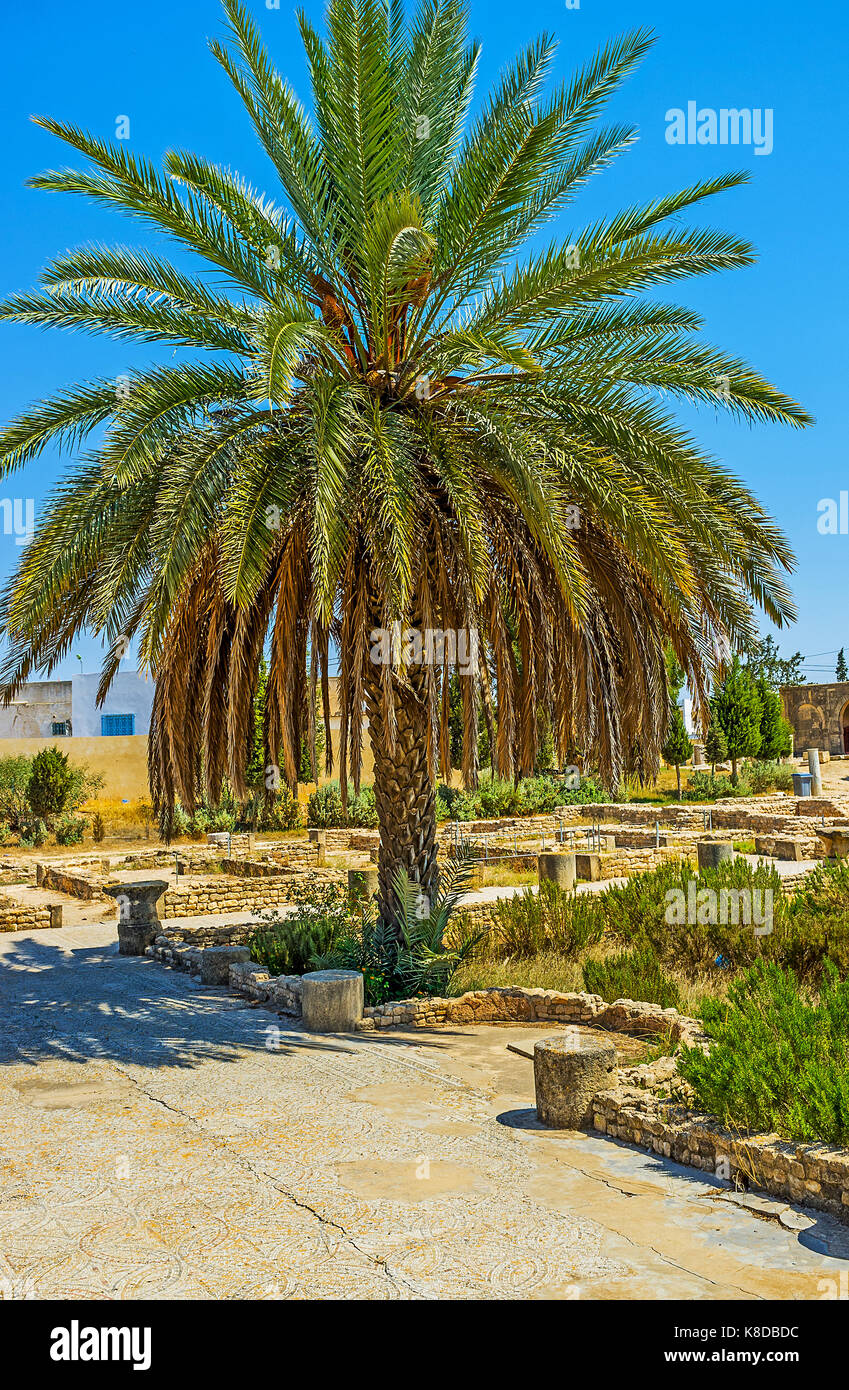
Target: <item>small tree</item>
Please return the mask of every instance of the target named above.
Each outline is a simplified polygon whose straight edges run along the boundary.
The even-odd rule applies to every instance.
[[[712,717],[719,725],[724,735],[732,765],[732,784],[736,785],[738,781],[738,762],[740,758],[757,756],[761,749],[761,728],[762,705],[756,686],[748,669],[744,669],[736,656],[723,683],[711,701]]]
[[[838,653],[835,673],[835,677],[838,682],[844,682],[849,680],[849,668],[846,661],[844,649],[842,647]]]
[[[47,821],[64,812],[68,805],[72,791],[77,781],[73,770],[69,768],[67,755],[63,753],[54,745],[39,752],[33,759],[27,790],[27,797],[33,816]]]
[[[712,776],[716,776],[716,765],[726,760],[728,756],[728,746],[723,732],[716,720],[710,723],[705,740],[705,753],[712,768]]]
[[[662,754],[666,762],[676,767],[677,789],[679,799],[681,794],[681,777],[680,770],[681,764],[687,761],[692,754],[692,743],[687,734],[681,709],[676,704],[671,711],[670,723],[665,744],[662,750]]]
[[[778,693],[768,685],[762,676],[757,683],[757,693],[762,705],[762,712],[760,724],[761,741],[760,756],[767,761],[776,761],[791,751],[792,731],[788,721],[784,718],[781,699]]]

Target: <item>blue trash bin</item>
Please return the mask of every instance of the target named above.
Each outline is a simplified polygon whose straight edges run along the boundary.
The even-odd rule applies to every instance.
[[[793,785],[794,795],[800,798],[806,798],[811,796],[813,778],[811,773],[793,773]]]

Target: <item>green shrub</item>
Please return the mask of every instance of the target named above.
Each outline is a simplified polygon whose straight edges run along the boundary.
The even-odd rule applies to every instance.
[[[22,823],[20,829],[20,844],[25,847],[32,848],[40,848],[46,843],[48,836],[48,827],[42,818],[34,818]]]
[[[695,772],[682,794],[682,801],[712,802],[722,798],[748,795],[751,789],[745,775],[740,775],[736,787],[729,778],[705,772]]]
[[[487,947],[491,955],[503,959],[513,957],[526,958],[543,951],[555,951],[569,957],[602,939],[606,920],[597,903],[598,895],[588,894],[577,896],[564,892],[551,882],[543,881],[536,893],[528,889],[507,899],[500,899],[494,905],[494,923]]]
[[[608,799],[605,789],[592,778],[583,778],[577,788],[572,786],[570,779],[555,774],[523,778],[518,783],[493,777],[482,777],[478,787],[475,791],[461,790],[441,783],[437,790],[437,819],[452,819],[464,822],[514,816],[551,814],[557,805],[584,804]]]
[[[758,761],[746,761],[741,767],[742,779],[756,795],[772,790],[779,791],[792,791],[794,768],[790,765],[772,761]]]
[[[34,756],[27,788],[27,800],[33,815],[37,818],[47,820],[64,812],[69,803],[70,796],[75,780],[68,763],[68,757],[54,745],[42,750]]]
[[[315,884],[295,882],[292,889],[292,911],[285,915],[275,911],[260,913],[261,923],[248,941],[253,960],[266,966],[272,974],[300,974],[312,968],[313,960],[327,954],[341,937],[352,930],[355,920],[342,887],[331,883]]]
[[[730,986],[727,1001],[706,1000],[701,1011],[705,1027],[714,1042],[708,1057],[698,1049],[681,1049],[678,1071],[693,1085],[699,1106],[719,1116],[721,1122],[755,1131],[768,1131],[796,1141],[845,1145],[849,1139],[849,984],[829,961],[824,966],[819,998],[815,1003],[804,995],[795,974],[774,962],[759,961]]]
[[[55,829],[55,836],[57,844],[68,846],[76,845],[82,842],[87,823],[86,818],[73,815],[65,815],[57,823]]]
[[[590,993],[600,995],[607,1003],[622,998],[652,1003],[664,1008],[680,1006],[680,992],[678,986],[662,967],[651,947],[644,946],[599,960],[589,959],[583,966],[584,987]]]
[[[23,756],[0,758],[0,819],[14,831],[20,831],[22,823],[31,820],[31,812],[27,794],[32,768],[32,759]]]
[[[265,831],[291,831],[303,828],[303,817],[300,805],[288,787],[283,787],[271,802],[262,804],[259,810],[258,821],[258,829]]]
[[[458,971],[479,943],[484,933],[469,927],[462,917],[452,925],[451,920],[459,900],[470,885],[474,866],[464,856],[452,860],[442,872],[438,892],[428,899],[402,869],[395,878],[395,890],[400,906],[398,920],[390,925],[376,918],[372,911],[362,917],[359,928],[346,934],[328,954],[316,963],[317,968],[340,968],[360,970],[363,974],[365,1000],[371,1005],[402,998],[443,996],[449,994]]]
[[[361,828],[376,828],[378,821],[373,787],[362,787],[358,795],[349,794],[347,816],[344,809],[338,782],[333,781],[320,786],[310,795],[307,806],[307,825],[321,828],[336,828],[346,826]]]
[[[272,975],[300,975],[311,969],[313,960],[328,953],[335,944],[338,935],[334,923],[327,921],[318,921],[306,925],[298,920],[284,920],[272,925],[257,927],[248,940],[252,960],[266,967]]]

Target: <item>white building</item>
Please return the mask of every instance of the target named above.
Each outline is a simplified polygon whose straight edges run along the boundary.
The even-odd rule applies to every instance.
[[[83,674],[64,681],[29,682],[22,687],[12,704],[4,708],[0,705],[0,738],[108,737],[122,735],[147,735],[149,728],[155,682],[135,670],[117,673],[102,708],[96,705],[96,695],[100,679],[99,674]]]

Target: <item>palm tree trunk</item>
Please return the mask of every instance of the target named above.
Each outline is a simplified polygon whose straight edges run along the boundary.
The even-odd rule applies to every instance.
[[[429,898],[436,890],[437,868],[435,790],[428,767],[427,749],[429,716],[422,667],[407,667],[408,685],[395,684],[396,733],[394,749],[389,748],[381,689],[381,667],[366,662],[366,705],[374,764],[374,788],[380,835],[378,909],[385,922],[396,920],[398,908],[393,879],[401,867]]]

